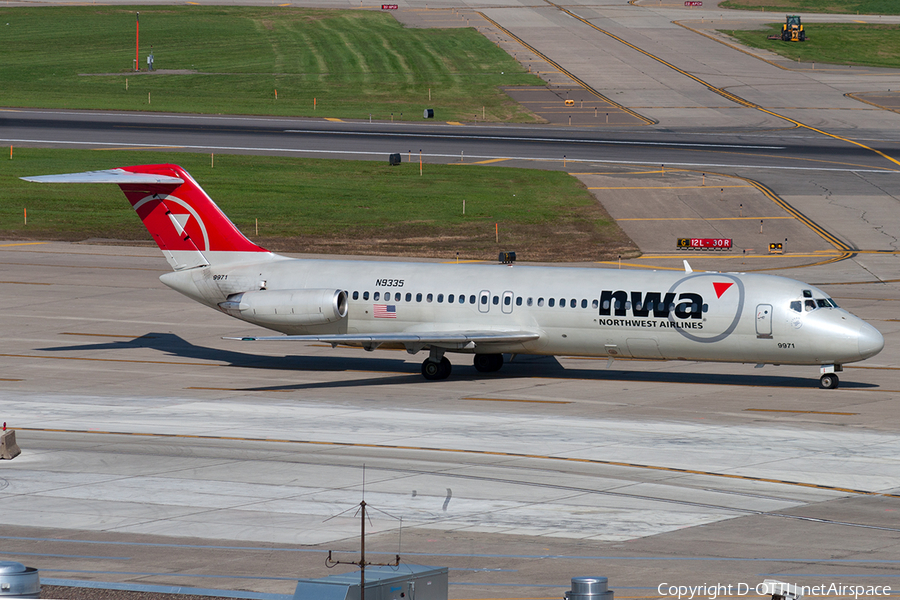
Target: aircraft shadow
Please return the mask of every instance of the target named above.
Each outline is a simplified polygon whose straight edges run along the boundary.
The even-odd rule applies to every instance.
[[[175,334],[151,332],[133,339],[99,343],[60,346],[40,349],[49,352],[113,350],[123,356],[134,350],[149,349],[177,358],[220,362],[233,367],[282,371],[341,371],[390,372],[393,376],[362,377],[348,380],[241,388],[247,391],[281,391],[391,385],[412,383],[426,385],[433,384],[421,377],[418,361],[408,361],[405,354],[397,358],[386,358],[367,354],[356,357],[291,355],[271,356],[195,345]],[[802,377],[762,374],[720,374],[590,368],[565,369],[555,357],[531,356],[518,356],[496,373],[478,373],[470,363],[471,357],[451,354],[450,359],[454,364],[451,380],[475,381],[488,378],[509,380],[541,377],[572,380],[717,385],[808,389],[817,387],[816,372],[810,366],[810,376]],[[872,389],[880,386],[863,382],[841,381],[841,389]]]

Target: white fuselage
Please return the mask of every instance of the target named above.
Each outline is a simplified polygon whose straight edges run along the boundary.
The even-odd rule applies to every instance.
[[[528,331],[537,334],[536,339],[522,342],[451,348],[447,351],[619,357],[755,363],[837,365],[862,360],[879,352],[884,340],[876,329],[834,304],[821,290],[792,279],[760,274],[624,270],[485,264],[448,264],[334,260],[283,259],[226,264],[166,274],[161,279],[167,285],[214,308],[241,292],[292,290],[346,290],[348,299],[346,316],[334,322],[310,325],[292,323],[290,318],[243,315],[240,319],[290,335],[413,333],[443,331]]]

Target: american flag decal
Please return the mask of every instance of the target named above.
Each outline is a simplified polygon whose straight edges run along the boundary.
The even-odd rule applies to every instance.
[[[375,304],[373,305],[374,311],[374,318],[396,318],[396,305]]]

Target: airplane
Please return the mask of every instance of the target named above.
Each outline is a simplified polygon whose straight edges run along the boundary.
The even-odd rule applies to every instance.
[[[503,355],[562,355],[619,358],[820,366],[820,388],[837,389],[842,365],[870,358],[882,350],[885,340],[877,329],[841,308],[823,291],[799,281],[773,275],[692,271],[685,260],[685,272],[616,270],[506,264],[448,264],[289,258],[272,253],[246,238],[184,169],[174,164],[154,164],[77,173],[22,178],[32,182],[118,184],[173,269],[159,278],[165,285],[215,310],[284,335],[225,338],[249,341],[325,342],[335,346],[405,349],[410,354],[429,351],[420,371],[427,380],[446,380],[452,369],[447,353],[473,354],[477,372],[496,372],[504,365]]]

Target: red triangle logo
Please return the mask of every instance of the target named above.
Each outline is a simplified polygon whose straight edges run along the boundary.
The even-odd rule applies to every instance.
[[[722,294],[730,288],[734,284],[731,282],[724,283],[716,282],[712,282],[717,296],[717,298],[721,298]]]

